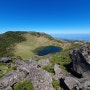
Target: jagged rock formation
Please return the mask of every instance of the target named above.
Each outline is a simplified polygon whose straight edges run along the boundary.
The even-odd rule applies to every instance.
[[[17,61],[16,63],[20,71],[23,71],[28,73],[29,75],[28,74],[28,79],[33,83],[34,87],[35,90],[53,90],[52,83],[52,79],[49,73],[46,71],[40,68],[40,66],[38,69],[38,64],[39,66],[38,62],[34,61],[29,63],[21,62],[22,61]],[[40,62],[40,61],[39,60],[39,62]],[[45,64],[44,65],[45,67]]]
[[[71,64],[70,65],[71,73],[73,73],[73,75],[77,76],[75,78],[74,76],[67,74],[69,75],[64,75],[61,79],[61,81],[65,89],[66,90],[90,90],[90,45],[82,45],[81,47],[77,48],[70,52],[70,56],[72,60]]]
[[[37,61],[33,59],[29,59],[29,62],[25,62],[20,60],[17,60],[15,65],[17,66],[17,70],[7,74],[3,77],[0,80],[0,90],[12,90],[12,86],[16,83],[24,80],[28,80],[32,82],[33,85],[35,90],[53,90],[52,82],[52,78],[50,74],[46,71],[41,68],[44,66],[46,66],[50,64],[49,59],[41,60]],[[60,81],[63,85],[65,89],[63,90],[90,90],[90,45],[84,45],[79,48],[77,48],[72,51],[71,50],[70,56],[72,60],[70,68],[71,69],[71,73],[75,74],[75,76],[74,76],[70,74],[65,74],[63,70],[59,68],[59,65],[55,64],[54,66],[54,70],[55,74],[53,78],[53,79],[59,81],[60,79]],[[79,79],[78,77],[79,75]]]
[[[5,76],[0,79],[0,90],[12,90],[11,86],[12,87],[16,82],[19,82],[23,80],[30,80],[33,84],[35,90],[53,90],[52,81],[52,79],[50,75],[47,71],[44,70],[37,66],[40,64],[45,66],[47,64],[43,64],[39,63],[38,65],[38,62],[34,61],[28,62],[26,62],[18,60],[16,62],[16,67],[17,65],[18,69],[17,71],[14,71],[5,75]]]
[[[54,72],[55,74],[53,79],[58,81],[59,80],[64,76],[62,75],[65,75],[64,71],[60,68],[59,69],[59,65],[57,64],[55,64],[54,67]]]
[[[72,60],[71,71],[75,73],[73,74],[76,74],[78,77],[78,74],[81,78],[80,77],[79,81],[81,85],[79,86],[81,89],[82,90],[90,90],[90,45],[83,45],[79,48],[77,48],[73,50],[70,54]]]
[[[29,78],[32,83],[33,83],[35,90],[53,90],[52,83],[52,79],[49,73],[44,70],[43,70],[39,68],[40,69],[36,68],[31,68],[30,71]]]
[[[90,76],[90,45],[84,45],[79,48],[74,49],[70,54],[72,61],[72,68],[71,68],[73,72],[79,75],[81,75],[81,77],[90,77],[89,74]]]
[[[24,80],[24,77],[25,79],[27,74],[22,71],[21,72],[17,71],[13,71],[13,72],[7,74],[3,77],[0,79],[0,90],[4,90],[4,89],[8,90],[6,89],[12,86],[13,86],[14,83],[19,82],[23,80]]]

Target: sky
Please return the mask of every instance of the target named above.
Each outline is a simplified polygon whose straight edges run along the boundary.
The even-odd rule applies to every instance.
[[[62,34],[60,33],[67,34],[90,34],[90,0],[0,0],[0,33],[2,33],[8,31],[32,31],[45,32],[51,34]]]

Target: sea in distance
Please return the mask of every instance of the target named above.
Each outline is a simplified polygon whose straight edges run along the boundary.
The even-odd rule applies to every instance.
[[[88,42],[86,41],[90,42],[90,34],[51,34],[51,36],[55,37],[53,38],[58,38],[64,40],[69,40],[73,41],[77,40],[80,41],[84,41]]]

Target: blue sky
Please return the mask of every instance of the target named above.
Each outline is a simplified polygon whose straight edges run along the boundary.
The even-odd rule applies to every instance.
[[[52,34],[61,34],[59,33],[69,34],[73,33],[85,34],[89,33],[90,35],[90,0],[0,0],[0,33],[8,31],[23,31],[37,31],[44,32]]]

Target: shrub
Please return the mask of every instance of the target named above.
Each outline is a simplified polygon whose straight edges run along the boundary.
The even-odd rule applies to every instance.
[[[43,69],[51,73],[54,73],[54,66],[50,65],[51,66],[47,66],[43,67]]]
[[[18,67],[14,66],[13,65],[12,70],[17,70],[17,68]]]
[[[34,88],[31,82],[27,81],[23,81],[23,82],[16,83],[13,88],[13,90],[34,90]]]
[[[58,81],[53,81],[52,83],[53,87],[57,90],[60,88],[60,85]]]

